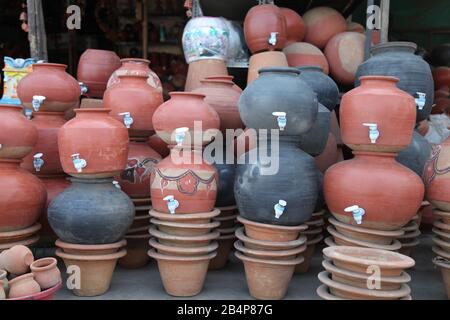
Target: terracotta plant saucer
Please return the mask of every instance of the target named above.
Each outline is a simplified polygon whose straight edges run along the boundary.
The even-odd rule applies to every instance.
[[[329,247],[333,247],[338,245],[336,244],[331,236],[327,237],[324,240],[325,245]]]
[[[21,240],[16,242],[0,243],[0,251],[8,249],[13,247],[17,245],[20,245],[29,246],[38,242],[39,241],[39,237],[37,234],[26,239]]]
[[[450,242],[444,241],[435,236],[432,239],[435,244],[441,249],[445,251],[450,254]]]
[[[5,244],[15,242],[19,242],[23,240],[25,240],[31,237],[38,232],[41,228],[41,224],[37,223],[36,223],[30,227],[23,229],[14,231],[4,232],[0,232],[0,244]]]
[[[217,250],[219,245],[217,241],[211,242],[208,246],[194,247],[182,247],[170,245],[165,245],[159,242],[153,238],[149,240],[149,245],[153,248],[159,253],[162,254],[178,256],[196,256],[208,254]]]
[[[446,224],[440,221],[435,221],[433,224],[433,226],[437,228],[443,230],[441,231],[449,232],[450,234],[450,224]]]
[[[154,237],[158,239],[159,242],[166,245],[170,245],[182,247],[200,247],[209,245],[212,241],[217,239],[220,235],[219,231],[214,231],[204,235],[191,236],[187,236],[173,235],[157,230],[156,226],[151,226],[149,230],[150,234]]]
[[[231,252],[233,248],[233,243],[235,242],[236,236],[234,234],[222,235],[217,239],[219,246],[217,250],[217,255],[210,262],[209,266],[209,270],[217,270],[221,269],[225,267],[228,261],[230,253]]]
[[[135,206],[135,209],[136,213],[143,213],[148,214],[148,213],[152,208],[152,206],[150,205],[139,205]]]
[[[220,210],[214,209],[213,211],[205,213],[183,214],[176,214],[162,213],[154,210],[150,210],[149,213],[151,217],[158,219],[162,221],[180,222],[193,223],[209,223],[212,219],[220,215]]]
[[[220,224],[219,228],[223,228],[221,229],[227,228],[231,228],[236,225],[236,219],[238,215],[230,215],[228,216],[222,217],[220,216],[216,218],[213,219],[213,221],[217,221],[221,223]]]
[[[133,235],[141,235],[148,234],[148,230],[150,226],[150,222],[149,221],[146,225],[141,227],[129,229],[127,232],[128,237],[129,236]]]
[[[408,233],[415,231],[419,229],[419,225],[415,222],[411,222],[409,223],[405,226],[401,228],[405,233],[405,234]]]
[[[216,229],[218,230],[222,237],[222,235],[226,235],[233,234],[233,236],[238,228],[239,227],[235,226],[233,227],[224,229],[220,228]]]
[[[75,244],[64,242],[58,239],[55,243],[56,246],[61,249],[63,253],[78,255],[102,255],[115,253],[127,245],[127,241],[124,239],[118,242],[110,244],[93,245],[89,245]]]
[[[125,236],[127,243],[126,248],[127,252],[126,256],[123,257],[118,260],[119,265],[125,268],[130,269],[135,269],[143,267],[147,265],[150,259],[147,254],[147,252],[150,248],[148,241],[151,236],[147,233],[142,235],[129,235]]]
[[[448,299],[450,299],[450,261],[442,258],[440,257],[436,257],[432,260],[434,264],[440,267],[441,273],[446,291]]]
[[[251,221],[242,217],[238,215],[237,220],[244,225],[246,235],[251,238],[258,240],[270,241],[277,242],[285,242],[294,240],[299,237],[300,232],[304,231],[308,228],[306,225],[294,226],[283,226],[267,224],[260,223]]]
[[[295,248],[301,246],[306,243],[307,239],[306,237],[301,235],[298,239],[290,241],[284,242],[267,241],[261,240],[257,240],[246,236],[244,232],[244,226],[237,229],[235,234],[238,239],[242,241],[247,248],[259,250],[287,250]]]
[[[150,218],[148,214],[148,213],[144,215],[136,215],[130,228],[132,230],[138,228],[144,227],[148,227],[150,224]]]
[[[350,300],[348,299],[341,298],[339,297],[334,295],[329,292],[329,289],[324,283],[317,288],[316,292],[318,296],[325,300]]]
[[[445,259],[450,260],[450,253],[446,251],[441,249],[441,248],[437,246],[433,246],[432,249],[433,252],[439,256]]]
[[[325,220],[322,218],[318,218],[317,219],[306,221],[308,222],[304,222],[306,223],[304,224],[308,226],[308,229],[319,227],[323,226],[325,224]]]
[[[439,238],[443,240],[444,241],[450,242],[450,232],[446,232],[441,230],[437,228],[433,228],[432,231],[434,233],[439,236]]]
[[[398,250],[399,253],[407,256],[411,256],[415,248],[416,247],[420,244],[420,240],[416,238],[413,241],[405,243],[402,243],[402,247]]]
[[[261,250],[246,248],[241,240],[237,240],[234,244],[234,248],[242,253],[247,256],[256,258],[265,259],[272,259],[287,260],[296,258],[299,254],[303,253],[306,249],[306,244],[293,249],[285,250]]]
[[[323,234],[318,234],[315,239],[309,240],[306,242],[307,247],[305,251],[302,254],[304,258],[304,262],[301,263],[297,265],[295,269],[295,273],[306,273],[309,269],[311,259],[315,251],[316,247],[316,246],[319,242],[323,240]]]
[[[317,236],[318,236],[324,232],[322,231],[324,231],[322,227],[315,227],[317,228],[312,227],[311,229],[307,229],[306,231],[302,231],[301,234],[302,235],[306,236],[308,240],[313,240],[317,238]]]
[[[220,212],[220,217],[224,217],[232,215],[237,215],[238,211],[237,207],[235,204],[234,206],[220,207],[216,208],[219,209],[221,213]]]
[[[220,224],[220,222],[214,222],[201,224],[195,223],[176,222],[168,221],[164,221],[152,218],[150,222],[155,225],[156,225],[159,231],[167,233],[173,235],[187,236],[191,236],[204,235],[209,233],[213,229],[217,228]]]
[[[433,214],[441,219],[442,222],[448,225],[450,225],[450,212],[446,212],[439,210],[435,209],[434,211],[433,209]]]

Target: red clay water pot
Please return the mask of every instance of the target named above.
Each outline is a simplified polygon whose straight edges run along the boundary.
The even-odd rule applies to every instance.
[[[38,132],[38,137],[36,145],[28,155],[24,159],[21,165],[21,167],[34,174],[41,175],[53,175],[63,174],[64,172],[60,162],[57,140],[59,130],[66,122],[63,112],[37,112],[33,114],[32,122],[35,126]]]
[[[286,41],[285,46],[291,43],[295,42],[299,42],[303,40],[305,36],[306,32],[306,26],[301,16],[295,11],[289,8],[280,8],[281,12],[283,15],[286,21],[287,40]]]
[[[247,85],[254,81],[259,75],[258,71],[265,67],[274,67],[272,66],[286,67],[288,66],[288,62],[284,53],[280,51],[270,51],[266,52],[262,52],[252,55],[249,60],[249,64],[247,78]]]
[[[29,271],[30,267],[34,260],[33,254],[29,248],[23,245],[16,245],[11,248],[0,253],[0,269],[4,270],[11,274],[21,275]]]
[[[149,137],[148,141],[148,145],[155,151],[159,153],[162,158],[163,158],[167,157],[170,153],[170,149],[168,148],[168,144],[161,139],[157,134],[154,134]]]
[[[417,212],[421,205],[424,194],[424,187],[420,178],[411,170],[396,162],[394,153],[382,153],[354,152],[355,158],[350,160],[337,163],[326,171],[324,178],[324,191],[326,202],[330,211],[337,220],[348,224],[357,225],[364,228],[383,230],[397,230],[408,223]]]
[[[310,66],[320,66],[324,73],[327,74],[329,73],[329,64],[325,56],[320,49],[313,45],[309,43],[305,42],[296,42],[292,43],[284,48],[283,51],[286,56],[289,66],[293,67]]]
[[[123,123],[129,130],[130,137],[149,137],[153,130],[152,118],[155,111],[163,102],[162,92],[148,85],[147,81],[148,76],[140,74],[127,74],[125,75],[119,75],[120,82],[105,91],[103,100],[105,108],[111,109],[111,116]]]
[[[411,143],[416,117],[416,110],[414,98],[405,92],[397,88],[396,85],[398,78],[383,76],[364,76],[360,78],[361,85],[345,94],[341,101],[340,118],[341,134],[343,142],[354,150],[382,152],[397,152],[405,148]]]
[[[34,275],[32,273],[28,273],[17,277],[10,281],[9,282],[9,298],[17,298],[27,296],[38,293],[42,290],[39,285],[34,279]]]
[[[7,160],[0,159],[0,201],[2,210],[0,214],[0,232],[5,231],[14,231],[26,228],[36,223],[45,205],[47,194],[44,186],[38,178],[26,171],[20,168],[20,160]]]
[[[263,4],[261,5],[257,5],[253,7],[248,11],[244,21],[244,36],[248,47],[252,53],[256,53],[266,51],[280,50],[284,47],[287,40],[287,27],[285,18],[280,8],[272,4]]]
[[[65,111],[78,106],[81,93],[81,89],[78,81],[66,72],[67,65],[51,63],[37,63],[33,65],[33,71],[23,78],[19,83],[17,89],[18,96],[24,106],[28,109],[37,111],[65,112]],[[36,102],[33,107],[33,96],[38,96],[45,97],[41,104]]]
[[[233,81],[234,77],[235,76],[227,75],[214,75],[216,76],[211,76],[205,77],[205,80],[220,80]],[[243,90],[237,85],[235,84],[234,83],[233,88],[237,93],[241,94]]]
[[[113,177],[121,173],[126,166],[128,158],[128,131],[124,125],[109,115],[110,109],[104,109],[94,108],[92,109],[77,109],[75,118],[67,122],[60,130],[58,134],[58,144],[61,163],[65,172],[76,177],[93,179],[99,178]]]
[[[189,92],[201,86],[201,81],[207,77],[220,75],[227,76],[228,74],[227,65],[226,67],[225,61],[217,59],[203,59],[196,61],[192,62],[189,64],[187,77],[185,85],[185,91]]]
[[[38,131],[31,121],[30,121],[22,114],[22,107],[11,105],[0,104],[0,126],[2,129],[0,132],[0,139],[1,143],[0,150],[0,159],[21,159],[31,152],[33,148],[36,144],[38,139]]]
[[[440,66],[432,70],[432,74],[436,90],[440,89],[444,87],[450,87],[450,67],[444,66]]]
[[[121,62],[119,57],[112,51],[92,49],[87,49],[80,57],[77,72],[77,79],[82,82],[87,86],[88,90],[86,96],[93,98],[102,98],[105,90],[106,90],[108,81],[114,71],[121,67]]]
[[[57,259],[50,257],[48,258],[44,258],[34,261],[30,266],[31,272],[33,273],[35,281],[37,282],[42,290],[48,289],[56,285],[61,282],[61,275],[60,271],[57,266]]]

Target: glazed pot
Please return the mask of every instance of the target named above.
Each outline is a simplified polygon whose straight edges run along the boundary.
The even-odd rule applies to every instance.
[[[63,169],[60,162],[57,138],[59,130],[66,122],[64,117],[64,113],[60,112],[37,112],[33,114],[32,122],[35,126],[38,132],[38,137],[37,142],[31,152],[23,160],[21,167],[34,174],[40,175],[63,174]],[[39,157],[40,153],[43,155]],[[43,162],[39,161],[40,158]]]
[[[339,156],[336,140],[336,139],[333,133],[329,132],[328,139],[325,147],[323,152],[319,155],[315,157],[315,163],[318,169],[323,173],[331,166],[339,161],[338,155]]]
[[[318,112],[316,120],[313,125],[312,128],[302,135],[299,146],[302,150],[312,156],[317,156],[321,154],[324,150],[328,141],[328,137],[330,130],[331,114],[329,110],[320,103],[319,104]]]
[[[223,269],[226,265],[228,261],[231,252],[233,248],[233,244],[236,238],[234,233],[226,235],[222,235],[217,239],[218,243],[217,254],[210,262],[208,269],[211,270],[218,270]]]
[[[153,130],[152,118],[155,111],[163,102],[162,92],[147,84],[148,76],[140,74],[127,74],[118,76],[120,82],[105,91],[103,100],[105,108],[111,109],[110,115],[117,120],[123,123],[129,130],[130,137],[149,137]]]
[[[39,284],[40,288],[43,290],[50,288],[56,285],[61,282],[61,274],[57,266],[57,260],[54,258],[44,258],[34,261],[30,266],[31,272],[33,273],[35,281]]]
[[[218,207],[226,207],[231,206],[235,204],[234,191],[234,184],[236,168],[236,164],[234,163],[231,164],[223,163],[222,164],[214,163],[214,167],[215,167],[218,173],[219,179],[217,195],[215,206]]]
[[[431,71],[429,65],[421,57],[414,54],[417,48],[416,44],[408,42],[390,42],[380,44],[371,48],[372,57],[367,60],[359,66],[355,78],[355,87],[360,85],[359,79],[361,76],[372,75],[394,76],[401,80],[397,84],[398,88],[408,93],[419,100],[416,102],[418,106],[417,111],[416,122],[426,119],[430,113],[434,98],[434,86]],[[423,99],[419,99],[418,93],[425,93],[425,104]]]
[[[256,53],[266,51],[280,50],[284,47],[287,40],[287,27],[285,18],[280,8],[272,4],[264,4],[260,5],[256,5],[249,10],[244,20],[244,36],[248,47],[252,53]]]
[[[450,299],[450,262],[447,260],[440,257],[436,257],[432,260],[434,264],[440,267],[441,273],[443,280],[448,299]]]
[[[413,131],[415,124],[416,115],[414,99],[409,95],[396,87],[397,79],[393,77],[377,76],[365,76],[360,78],[361,82],[360,86],[346,93],[342,98],[340,110],[340,124],[342,140],[347,145],[353,150],[364,151],[387,152],[397,152],[405,148],[411,143]],[[396,118],[396,122],[391,120]]]
[[[421,135],[416,131],[414,131],[411,143],[408,147],[400,151],[396,158],[398,162],[407,167],[416,173],[420,177],[422,177],[424,170],[425,165],[431,154],[431,144]]]
[[[305,36],[306,32],[306,27],[304,22],[301,16],[295,11],[289,8],[280,8],[281,12],[285,18],[286,24],[286,41],[285,46],[291,43],[295,42],[302,41]]]
[[[92,109],[77,109],[75,118],[69,121],[60,128],[58,135],[58,144],[60,159],[64,172],[76,177],[91,179],[113,177],[121,173],[126,166],[128,155],[128,133],[126,127],[118,121],[109,116],[110,109],[102,109],[94,108]]]
[[[149,262],[150,259],[146,252],[151,248],[148,242],[151,236],[148,234],[144,234],[142,235],[127,235],[125,238],[127,242],[126,251],[127,249],[127,254],[123,257],[118,260],[119,265],[127,269],[137,269],[146,266]]]
[[[149,137],[148,141],[148,145],[154,150],[159,153],[162,158],[163,158],[167,157],[170,153],[170,151],[168,147],[168,144],[161,139],[157,134],[154,134]]]
[[[151,217],[164,221],[192,223],[209,223],[212,219],[220,215],[220,210],[215,209],[209,212],[203,213],[181,214],[174,214],[159,212],[155,210],[150,210],[149,213]]]
[[[329,65],[327,60],[325,56],[321,50],[315,46],[309,43],[305,42],[296,42],[284,47],[283,51],[286,56],[287,62],[290,67],[315,66],[319,66],[323,71],[327,76],[329,72]]]
[[[190,63],[188,67],[188,71],[185,86],[185,91],[188,92],[196,89],[202,85],[200,81],[210,76],[220,75],[227,76],[228,72],[227,67],[224,60],[223,60],[209,58],[196,61]]]
[[[71,178],[72,185],[57,196],[50,204],[48,208],[48,219],[52,228],[62,241],[77,244],[104,244],[116,242],[123,238],[128,229],[132,224],[135,214],[134,205],[125,193],[113,185],[112,179],[99,179],[91,180],[85,179]],[[105,221],[108,221],[108,228],[105,228]]]
[[[159,231],[164,232],[171,235],[190,236],[205,235],[209,234],[213,230],[220,226],[220,222],[214,222],[203,224],[182,223],[178,222],[171,222],[159,220],[153,218],[150,222],[157,227]]]
[[[181,247],[188,247],[186,248],[195,247],[200,247],[209,245],[213,241],[217,239],[220,235],[218,231],[213,231],[206,234],[196,235],[191,236],[183,235],[176,235],[157,230],[156,226],[150,226],[149,232],[152,236],[158,239],[161,244],[174,246]]]
[[[0,269],[4,270],[12,274],[21,275],[29,271],[30,265],[34,262],[34,257],[30,249],[23,245],[16,245],[9,249],[5,250],[0,253]]]
[[[245,234],[252,239],[266,241],[283,242],[287,242],[292,241],[298,238],[301,232],[306,230],[308,227],[307,225],[291,226],[279,226],[262,223],[251,221],[240,216],[238,216],[237,220],[244,225],[245,230]]]
[[[17,277],[10,281],[9,282],[9,298],[16,298],[24,296],[33,295],[31,294],[40,293],[41,289],[38,283],[34,280],[34,276],[32,273],[28,273]]]
[[[78,106],[81,93],[81,89],[78,81],[66,72],[67,65],[50,63],[37,63],[33,65],[33,71],[23,78],[19,83],[17,87],[17,94],[23,106],[29,110],[40,111],[63,112]],[[46,98],[43,100],[35,99],[35,103],[33,106],[33,96],[41,96]]]
[[[214,241],[209,244],[204,246],[188,247],[178,247],[180,246],[162,244],[155,239],[150,239],[149,244],[151,247],[155,249],[158,253],[167,255],[180,256],[198,256],[212,253],[216,251],[218,247],[218,242]]]
[[[123,239],[119,241],[114,243],[89,245],[83,244],[77,244],[64,242],[59,239],[55,243],[56,247],[60,248],[64,253],[79,255],[103,255],[115,253],[119,251],[127,245],[127,240]]]
[[[41,181],[36,177],[28,172],[20,168],[20,160],[12,160],[0,159],[0,190],[2,190],[0,194],[0,201],[2,208],[0,215],[0,232],[7,231],[14,231],[26,228],[32,226],[38,219],[44,207],[47,197],[45,188]]]
[[[106,90],[108,81],[114,71],[115,71],[121,67],[121,62],[119,57],[112,51],[92,49],[87,49],[80,57],[77,72],[77,79],[82,82],[87,86],[88,90],[86,96],[93,98],[102,98],[105,90]]]
[[[288,62],[284,53],[279,51],[269,51],[265,52],[254,54],[250,57],[249,62],[247,78],[247,85],[248,85],[258,78],[259,74],[259,70],[266,67],[288,67]]]
[[[278,241],[260,240],[252,238],[246,235],[244,231],[244,227],[239,227],[241,228],[236,229],[235,234],[238,239],[242,241],[247,248],[259,250],[269,250],[273,251],[280,250],[289,250],[301,246],[306,243],[307,239],[305,236],[301,235],[295,240],[285,241],[284,242]],[[282,233],[277,234],[281,235]]]

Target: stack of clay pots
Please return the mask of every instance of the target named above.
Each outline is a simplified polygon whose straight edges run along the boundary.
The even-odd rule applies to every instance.
[[[326,300],[411,300],[411,290],[407,283],[411,281],[411,277],[403,270],[413,267],[415,263],[413,259],[401,254],[384,250],[346,246],[339,246],[337,247],[328,247],[323,250],[324,260],[322,264],[325,270],[318,275],[319,280],[323,283],[317,290],[317,294],[322,298]]]
[[[57,260],[54,258],[43,258],[35,261],[32,253],[28,247],[21,245],[16,245],[11,248],[0,253],[0,300],[8,298],[14,300],[51,300],[55,292],[61,288],[62,283],[61,274],[57,266]]]

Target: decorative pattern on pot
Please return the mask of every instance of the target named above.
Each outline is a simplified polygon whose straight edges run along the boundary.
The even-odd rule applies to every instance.
[[[37,61],[33,58],[29,58],[25,59],[19,58],[15,59],[11,57],[4,56],[4,62],[5,66],[3,70],[4,74],[3,81],[3,95],[0,100],[0,104],[4,104],[21,105],[21,102],[17,94],[17,87],[20,80],[32,71],[32,65]]]

